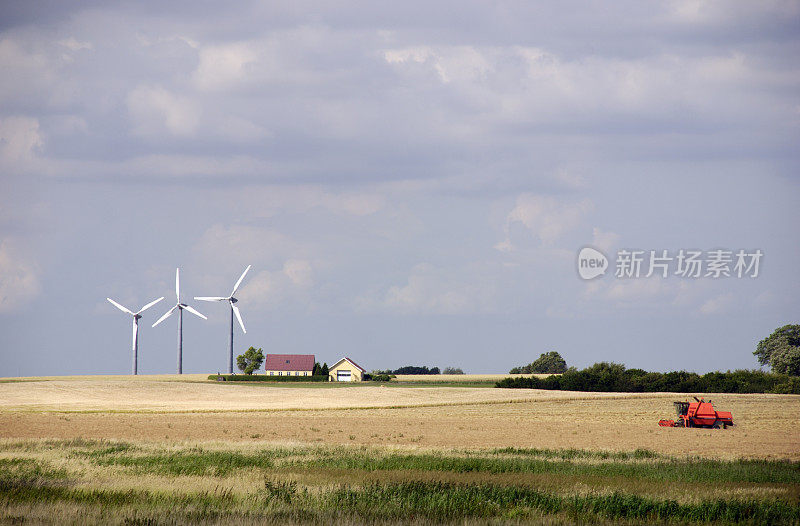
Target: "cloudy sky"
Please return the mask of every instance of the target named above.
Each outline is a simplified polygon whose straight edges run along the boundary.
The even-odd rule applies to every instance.
[[[226,295],[246,265],[253,264],[239,297],[248,333],[236,335],[236,354],[253,345],[268,352],[311,353],[329,364],[345,354],[370,369],[416,364],[462,367],[466,372],[503,372],[554,349],[579,368],[603,360],[654,370],[755,368],[754,345],[781,324],[800,321],[800,61],[800,1],[546,2],[352,2],[334,7],[322,2],[244,2],[234,7],[194,0],[183,2],[2,2],[0,19],[0,376],[130,372],[130,319],[105,301],[107,295],[134,309],[162,295],[168,298],[145,314],[140,335],[140,373],[174,372],[176,319],[149,327],[174,301],[174,268],[181,267],[183,297]],[[615,257],[622,250],[641,250],[762,251],[758,277],[664,277],[616,278]],[[189,301],[210,320],[184,317],[184,372],[215,372],[226,367],[228,313],[224,305]],[[583,246],[597,247],[611,259],[607,274],[586,282],[578,277],[576,255]]]

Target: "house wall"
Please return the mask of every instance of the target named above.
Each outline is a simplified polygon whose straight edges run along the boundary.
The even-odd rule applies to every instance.
[[[311,376],[312,371],[273,371],[267,370],[266,373],[267,376]]]
[[[362,381],[363,377],[363,373],[359,369],[348,362],[346,360],[340,364],[330,369],[329,370],[329,381],[338,381],[338,371],[350,371],[351,376],[350,381]]]

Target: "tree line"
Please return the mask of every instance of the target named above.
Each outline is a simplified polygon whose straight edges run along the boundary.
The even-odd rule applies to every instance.
[[[496,383],[497,388],[527,388],[551,390],[602,392],[693,392],[720,393],[767,393],[800,394],[800,377],[754,370],[740,370],[724,372],[712,372],[701,375],[693,372],[679,371],[665,373],[651,372],[640,369],[628,369],[622,364],[601,362],[581,370],[571,368],[562,374],[543,378],[531,377],[506,378]]]

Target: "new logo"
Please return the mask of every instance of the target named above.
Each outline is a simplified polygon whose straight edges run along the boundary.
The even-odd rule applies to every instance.
[[[590,280],[604,274],[609,265],[607,257],[601,252],[591,247],[584,247],[578,254],[577,264],[580,277],[585,280]]]

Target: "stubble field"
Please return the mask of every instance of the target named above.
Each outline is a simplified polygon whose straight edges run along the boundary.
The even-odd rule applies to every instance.
[[[216,383],[197,375],[186,376],[0,379],[0,521],[131,523],[319,523],[406,522],[411,516],[417,523],[480,521],[561,523],[576,521],[657,520],[798,523],[800,514],[800,397],[791,395],[710,395],[718,409],[733,411],[736,426],[726,430],[659,428],[657,420],[672,417],[672,402],[689,395],[657,394],[583,393],[470,387],[427,387],[412,379],[406,384],[341,386]]]

